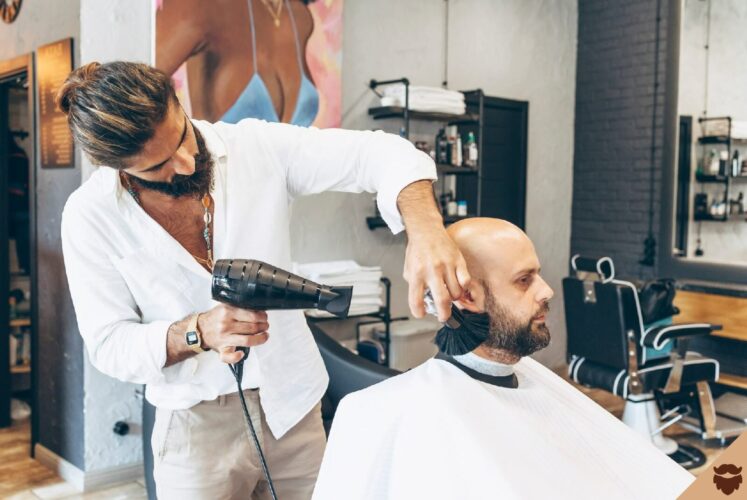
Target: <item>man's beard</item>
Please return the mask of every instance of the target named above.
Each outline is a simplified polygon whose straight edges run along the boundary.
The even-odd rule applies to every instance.
[[[170,182],[159,182],[144,180],[126,173],[131,183],[141,188],[160,192],[171,196],[175,198],[183,196],[201,196],[209,192],[212,186],[213,176],[213,161],[202,136],[197,127],[193,127],[198,148],[198,153],[194,156],[195,160],[195,172],[191,175],[175,174]]]
[[[546,302],[535,316],[527,322],[515,318],[509,311],[494,300],[491,291],[486,288],[486,309],[490,322],[489,335],[483,345],[489,348],[502,350],[518,357],[524,357],[548,346],[550,341],[550,332],[545,323],[538,323],[533,319],[538,316],[546,314],[549,310],[549,306]]]

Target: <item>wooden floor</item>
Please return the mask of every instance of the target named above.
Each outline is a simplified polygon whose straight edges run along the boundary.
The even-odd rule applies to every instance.
[[[12,427],[0,430],[0,498],[20,500],[57,499],[106,499],[110,498],[127,499],[143,499],[147,497],[142,481],[115,486],[111,488],[81,495],[70,485],[61,480],[57,475],[34,460],[29,455],[30,429],[28,418],[21,422],[15,422]],[[707,445],[693,433],[675,425],[664,432],[679,441],[696,446],[707,455],[706,465],[690,471],[696,475],[707,470],[712,462],[725,450],[717,444]],[[605,391],[590,389],[573,384],[580,390],[619,418],[622,414],[624,401]],[[557,371],[566,378],[565,374]]]
[[[63,481],[59,476],[30,457],[30,420],[26,419],[19,422],[15,421],[10,428],[0,429],[0,499],[15,500],[64,499],[68,500],[81,499],[120,499],[124,500],[147,499],[146,489],[141,481],[118,485],[91,493],[81,494],[71,485]]]
[[[12,493],[32,488],[59,482],[60,478],[54,473],[34,460],[30,456],[30,422],[28,418],[20,422],[14,421],[12,427],[5,429],[0,429],[0,498],[4,498]]]

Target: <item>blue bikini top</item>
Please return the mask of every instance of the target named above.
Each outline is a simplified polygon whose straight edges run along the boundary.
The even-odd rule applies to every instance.
[[[253,74],[248,85],[236,101],[220,120],[225,122],[234,123],[249,117],[261,119],[272,122],[280,121],[267,88],[258,72],[255,27],[253,12],[252,0],[248,0],[251,27],[252,45]],[[305,74],[302,62],[302,54],[294,16],[287,0],[283,0],[289,15],[295,39],[297,61],[301,78],[295,109],[290,123],[302,126],[310,126],[318,113],[319,103],[319,95],[317,90]]]

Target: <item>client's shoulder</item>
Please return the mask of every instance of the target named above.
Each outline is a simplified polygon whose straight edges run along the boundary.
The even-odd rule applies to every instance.
[[[430,381],[436,360],[431,359],[415,368],[358,391],[349,394],[342,399],[340,406],[362,408],[400,408],[421,401],[430,385]]]

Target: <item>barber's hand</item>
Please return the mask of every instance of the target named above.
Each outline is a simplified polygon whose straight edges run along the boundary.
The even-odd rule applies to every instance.
[[[451,316],[451,303],[461,297],[471,281],[465,260],[458,248],[443,227],[432,227],[427,230],[408,235],[408,239],[403,276],[409,285],[409,304],[411,313],[418,318],[425,316],[424,292],[425,288],[430,289],[438,312],[439,321],[444,322]]]
[[[269,327],[266,312],[239,308],[224,304],[220,304],[199,316],[198,321],[198,327],[201,332],[203,347],[215,350],[219,353],[222,361],[231,364],[240,362],[245,353],[236,350],[237,347],[252,347],[260,345],[266,342],[268,338],[267,331]]]

